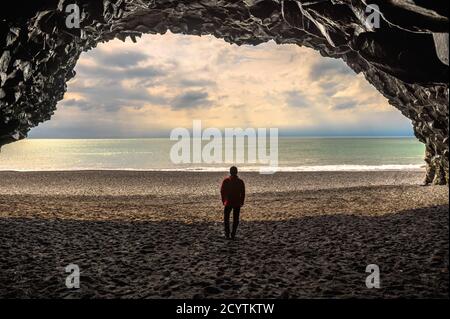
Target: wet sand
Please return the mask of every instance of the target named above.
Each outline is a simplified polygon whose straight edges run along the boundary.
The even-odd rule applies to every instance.
[[[0,298],[309,298],[403,298],[417,297],[448,298],[448,249],[448,186],[420,187],[423,172],[364,172],[278,173],[272,176],[265,176],[254,173],[241,174],[247,185],[248,195],[236,241],[226,241],[222,235],[222,209],[218,195],[218,186],[224,174],[216,173],[134,172],[119,171],[87,171],[83,172],[0,172]],[[65,267],[71,263],[79,265],[81,272],[80,289],[70,290],[65,287]],[[381,289],[368,289],[365,284],[367,264],[377,264],[380,268]]]

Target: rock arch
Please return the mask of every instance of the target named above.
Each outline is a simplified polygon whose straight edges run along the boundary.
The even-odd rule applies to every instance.
[[[448,2],[433,0],[406,0],[402,1],[386,0],[205,0],[50,0],[35,1],[16,0],[14,7],[0,13],[0,132],[0,146],[26,137],[29,129],[51,118],[66,89],[66,82],[75,75],[74,68],[81,53],[94,47],[100,42],[129,37],[134,41],[144,33],[163,33],[167,31],[195,35],[210,34],[236,44],[257,44],[271,40],[281,43],[291,43],[316,49],[324,56],[343,59],[355,72],[364,74],[367,80],[381,92],[402,114],[411,119],[416,137],[426,145],[427,183],[448,184]],[[66,6],[74,3],[80,7],[80,29],[66,28]],[[374,5],[381,18],[380,28],[375,28],[366,22],[368,4]]]

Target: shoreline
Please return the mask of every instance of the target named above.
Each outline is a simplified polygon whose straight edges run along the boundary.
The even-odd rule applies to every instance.
[[[426,168],[426,164],[394,164],[372,165],[355,165],[345,164],[343,165],[327,165],[311,166],[289,167],[278,167],[274,174],[283,173],[323,172],[325,173],[336,172],[391,172],[396,172],[409,171],[414,172],[421,171],[425,172]],[[198,168],[173,169],[171,168],[151,169],[123,168],[106,168],[104,169],[94,168],[56,169],[41,169],[37,170],[19,169],[0,169],[0,173],[5,172],[41,172],[45,173],[54,172],[105,172],[118,172],[159,172],[200,173],[214,173],[227,172],[229,167],[213,167],[209,168],[203,167]],[[263,169],[271,166],[260,166],[262,167],[243,168],[239,169],[241,173],[259,173],[261,168]]]
[[[226,171],[218,172],[185,172],[173,171],[169,172],[151,171],[99,170],[88,170],[84,171],[38,171],[28,172],[0,171],[0,194],[65,195],[99,195],[124,196],[137,195],[172,196],[181,195],[191,197],[197,195],[218,195],[218,189],[223,178],[228,175]],[[242,172],[238,174],[244,179],[249,194],[254,193],[313,190],[340,188],[376,186],[399,186],[403,185],[420,186],[425,175],[425,171],[387,171],[321,172],[278,172],[274,174],[262,174],[255,172]]]

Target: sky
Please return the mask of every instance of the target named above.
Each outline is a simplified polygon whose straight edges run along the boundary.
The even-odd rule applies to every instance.
[[[270,42],[254,46],[236,46],[210,36],[191,36],[168,33],[164,35],[145,35],[137,42],[115,40],[101,44],[97,48],[82,54],[75,69],[77,74],[68,84],[68,89],[51,120],[41,124],[29,133],[30,138],[117,138],[168,137],[172,129],[179,127],[192,128],[192,120],[202,120],[202,127],[233,128],[279,128],[280,135],[311,136],[412,136],[411,123],[365,80],[362,74],[355,74],[343,61],[324,57],[314,50],[294,45],[280,45]]]

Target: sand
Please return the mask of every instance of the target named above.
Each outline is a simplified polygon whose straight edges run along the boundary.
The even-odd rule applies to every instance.
[[[278,173],[272,176],[262,176],[256,173],[241,174],[247,185],[248,194],[237,239],[232,242],[223,238],[222,209],[218,194],[218,185],[224,175],[219,173],[135,172],[120,171],[86,171],[82,172],[0,172],[0,298],[350,298],[396,298],[401,297],[448,298],[449,225],[448,186],[419,187],[424,172],[342,172]],[[65,266],[76,263],[81,269],[80,289],[67,289]],[[381,288],[368,289],[365,284],[368,264],[377,264],[380,269]]]

